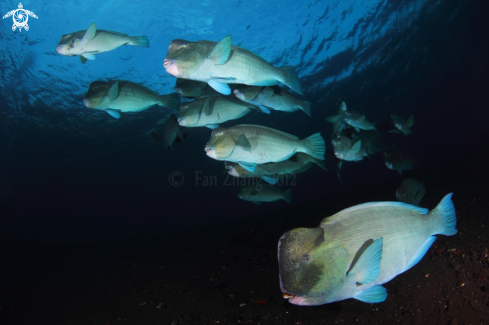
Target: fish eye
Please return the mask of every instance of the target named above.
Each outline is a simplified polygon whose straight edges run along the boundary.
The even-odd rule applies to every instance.
[[[216,134],[218,135],[222,135],[223,133],[223,131],[220,131]]]
[[[305,255],[303,260],[306,262],[310,262],[311,260],[311,256],[307,255]]]

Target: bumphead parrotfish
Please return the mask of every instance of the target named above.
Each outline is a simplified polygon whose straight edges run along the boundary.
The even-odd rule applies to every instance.
[[[387,290],[382,285],[417,264],[423,257],[436,239],[435,235],[440,234],[450,236],[456,234],[456,216],[451,193],[443,198],[433,211],[399,202],[371,202],[350,207],[322,220],[318,228],[299,228],[286,232],[280,239],[278,245],[278,256],[280,275],[280,286],[285,298],[292,304],[301,305],[319,305],[352,298],[368,303],[376,303],[384,301],[387,296]]]

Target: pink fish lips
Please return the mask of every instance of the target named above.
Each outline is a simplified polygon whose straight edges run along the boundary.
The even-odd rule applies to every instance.
[[[172,75],[176,77],[178,77],[178,70],[177,66],[173,60],[170,60],[165,58],[164,60],[164,64],[163,65],[167,72]]]
[[[211,147],[206,146],[205,148],[206,154],[208,157],[213,158],[215,159],[216,157],[214,149],[209,148]]]

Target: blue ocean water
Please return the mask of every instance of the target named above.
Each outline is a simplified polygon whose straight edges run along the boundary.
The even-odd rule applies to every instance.
[[[479,8],[470,1],[309,1],[152,1],[138,2],[90,1],[23,1],[23,8],[38,15],[28,19],[29,30],[12,31],[12,17],[3,18],[0,30],[0,203],[5,211],[0,236],[57,240],[85,240],[113,238],[141,233],[159,233],[223,221],[285,207],[285,202],[259,206],[237,199],[240,182],[225,175],[222,162],[212,160],[205,155],[204,148],[211,131],[205,128],[188,129],[188,139],[166,151],[149,133],[159,129],[170,112],[166,109],[155,107],[141,113],[127,113],[117,121],[104,112],[88,109],[82,103],[91,81],[121,79],[139,83],[161,94],[171,93],[176,80],[162,67],[170,40],[176,39],[217,41],[232,34],[233,44],[253,51],[276,66],[295,65],[305,95],[299,98],[312,102],[312,119],[300,112],[262,116],[251,114],[238,121],[273,127],[303,138],[320,131],[326,140],[327,150],[331,151],[331,125],[323,119],[335,113],[335,102],[340,97],[352,109],[367,114],[370,120],[391,125],[390,115],[414,116],[413,136],[394,135],[386,140],[416,157],[419,168],[475,150],[477,137],[486,133],[482,116],[487,116],[487,101],[482,94],[487,88],[487,45],[474,17]],[[293,204],[300,204],[349,188],[399,177],[398,173],[385,167],[381,153],[361,162],[344,164],[338,180],[332,156],[327,154],[328,173],[315,168],[282,185],[292,189]],[[55,49],[62,35],[86,29],[94,21],[98,28],[134,35],[147,35],[150,48],[125,46],[96,56],[96,60],[81,64],[78,58],[59,55]],[[19,6],[16,1],[3,1],[0,5],[2,17]]]

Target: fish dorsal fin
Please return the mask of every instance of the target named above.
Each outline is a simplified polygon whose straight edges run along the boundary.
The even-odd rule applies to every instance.
[[[381,236],[371,243],[362,253],[352,268],[348,273],[347,279],[354,281],[358,284],[368,284],[376,280],[378,276],[380,268],[380,264],[382,256],[383,239]]]
[[[228,60],[231,53],[232,39],[231,35],[228,35],[218,42],[214,48],[209,56],[209,59],[216,65],[222,65]]]
[[[251,145],[250,143],[244,134],[241,134],[238,139],[237,144],[238,145],[242,147],[243,149],[244,150],[248,152],[251,151]]]
[[[210,96],[208,97],[207,97],[204,103],[203,109],[202,110],[205,115],[208,116],[212,115],[215,104],[218,98],[217,96]]]
[[[358,153],[360,151],[361,147],[361,140],[358,141],[354,144],[350,150],[353,153]]]
[[[80,55],[79,58],[80,56],[80,60],[82,64],[85,64],[87,60],[85,57]]]
[[[92,40],[95,36],[97,28],[96,29],[96,24],[95,22],[91,24],[85,33],[82,39],[83,42],[87,42]]]
[[[357,121],[360,123],[364,123],[366,118],[366,116],[365,115],[361,115],[363,116],[359,117]]]
[[[265,98],[269,98],[274,94],[274,90],[270,87],[264,87],[262,91],[261,92],[264,97]]]
[[[248,124],[241,124],[243,125],[238,125],[235,127],[253,127],[265,129],[271,131],[285,136],[293,140],[299,140],[299,137],[289,134],[285,132],[281,131],[271,128],[260,125]]]
[[[118,97],[119,93],[119,82],[117,79],[112,85],[109,90],[107,96],[110,100],[114,100]]]
[[[400,202],[393,202],[387,201],[385,202],[371,202],[357,205],[343,210],[337,213],[332,216],[324,218],[321,222],[320,227],[324,228],[329,225],[333,224],[339,219],[345,215],[350,213],[364,209],[379,208],[389,207],[390,208],[401,208],[409,210],[422,215],[429,213],[428,209],[415,206]]]
[[[413,123],[413,115],[411,115],[408,119],[406,123],[406,126],[411,127],[412,127]]]

